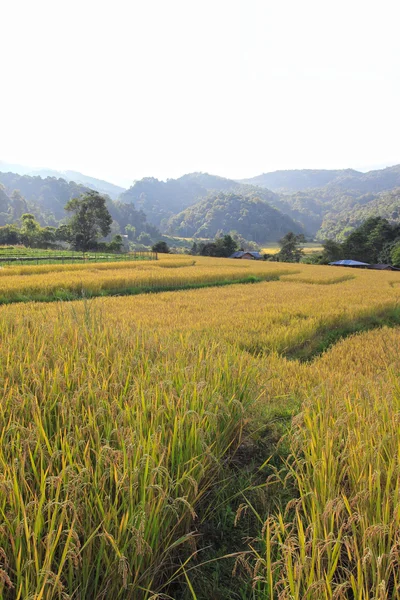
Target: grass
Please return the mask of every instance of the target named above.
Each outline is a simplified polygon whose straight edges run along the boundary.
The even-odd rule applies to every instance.
[[[80,252],[67,250],[41,249],[28,248],[24,246],[0,246],[0,267],[15,265],[31,265],[35,263],[38,265],[52,264],[57,265],[61,265],[70,263],[75,264],[79,262],[86,263],[90,262],[95,263],[109,261],[113,262],[130,261],[155,260],[154,254],[149,251],[141,251],[121,253],[99,252],[88,252],[84,253]]]
[[[0,379],[4,391],[0,411],[0,597],[9,600],[164,599],[330,599],[391,599],[398,598],[399,464],[398,418],[400,406],[398,375],[400,370],[399,301],[399,273],[351,271],[306,265],[286,265],[217,259],[166,257],[154,264],[65,265],[61,272],[53,265],[11,268],[0,275],[1,294],[26,294],[26,300],[55,288],[63,278],[66,290],[83,281],[85,289],[124,291],[123,282],[130,281],[143,292],[151,290],[159,293],[64,302],[12,304],[0,307]],[[210,286],[216,286],[165,292],[163,286]],[[239,283],[244,280],[270,279],[251,286]]]

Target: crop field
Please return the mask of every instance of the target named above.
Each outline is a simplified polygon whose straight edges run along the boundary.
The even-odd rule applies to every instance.
[[[0,411],[0,597],[6,600],[190,600],[249,599],[276,600],[392,600],[400,597],[400,384],[400,273],[355,270],[320,266],[167,256],[153,264],[45,265],[0,269],[0,377],[3,393]],[[29,301],[61,298],[60,289],[70,301],[34,302]],[[104,289],[122,297],[101,297]]]
[[[69,265],[41,265],[10,267],[0,270],[0,303],[35,300],[49,301],[54,300],[69,300],[77,298],[110,295],[130,294],[216,285],[225,285],[236,282],[250,282],[277,279],[284,274],[296,273],[297,269],[287,265],[259,262],[250,264],[243,261],[220,259],[209,264],[206,259],[181,258],[177,255],[166,256],[157,261],[149,261]]]
[[[304,254],[308,254],[316,252],[323,252],[323,246],[318,242],[307,242],[301,245],[301,249],[302,247]],[[278,253],[280,249],[280,245],[277,243],[271,243],[266,247],[262,248],[261,252],[268,254],[274,254]]]

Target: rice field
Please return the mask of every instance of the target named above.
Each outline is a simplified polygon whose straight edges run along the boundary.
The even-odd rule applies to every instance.
[[[274,463],[256,490],[265,501],[256,506],[248,489],[242,489],[237,502],[239,524],[245,512],[255,514],[259,532],[251,542],[244,534],[240,553],[234,555],[246,568],[232,578],[230,598],[297,600],[342,599],[375,600],[399,598],[399,512],[400,316],[400,273],[360,271],[320,266],[249,262],[231,260],[166,256],[155,264],[125,264],[10,267],[0,273],[0,295],[9,303],[0,307],[0,379],[3,390],[0,418],[0,597],[9,600],[62,600],[224,598],[215,582],[213,596],[196,573],[196,553],[201,547],[200,527],[226,476],[227,464],[275,414],[294,414],[283,441],[273,449]],[[62,290],[84,290],[83,299],[67,302],[28,302]],[[159,293],[86,299],[99,291],[132,289]],[[289,449],[287,458],[280,452],[281,444]],[[236,283],[253,277],[254,285]],[[184,288],[180,291],[163,291],[167,287]],[[194,284],[213,287],[190,289]]]
[[[316,242],[308,242],[301,245],[302,249],[305,254],[310,254],[316,252],[323,252],[323,247],[320,243]],[[277,243],[270,243],[269,246],[262,248],[261,252],[268,254],[274,254],[278,253],[280,249],[280,245]]]
[[[203,258],[198,260],[182,259],[177,255],[167,256],[158,261],[129,262],[69,265],[49,265],[10,267],[0,270],[0,303],[34,300],[38,301],[69,300],[77,298],[110,295],[130,294],[216,285],[224,285],[237,282],[247,282],[277,279],[283,274],[297,273],[297,269],[288,265],[276,264],[272,265],[262,262],[250,264],[233,260],[217,259],[210,264]]]

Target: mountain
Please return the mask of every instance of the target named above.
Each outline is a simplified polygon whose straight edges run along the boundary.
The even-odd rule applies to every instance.
[[[112,199],[117,199],[125,190],[125,189],[109,182],[85,175],[79,172],[67,170],[68,171],[58,171],[47,169],[41,169],[28,173],[31,175],[41,176],[42,178],[51,177],[62,178],[69,182],[74,182],[99,192],[104,195],[108,195]]]
[[[268,202],[278,197],[268,190],[245,185],[232,180],[204,173],[191,173],[176,179],[170,179],[164,182],[154,178],[145,178],[137,182],[120,196],[121,201],[133,203],[147,214],[149,222],[165,231],[170,218],[188,207],[193,205],[211,194],[222,191],[226,192],[247,193],[257,192],[262,199]]]
[[[69,182],[61,178],[20,175],[13,173],[0,173],[0,226],[17,222],[23,213],[32,212],[42,225],[56,226],[68,216],[64,209],[65,204],[72,198],[77,197],[86,192],[90,189],[73,181]],[[107,207],[114,221],[112,232],[125,234],[127,225],[129,239],[134,242],[141,242],[140,235],[146,235],[145,240],[156,241],[161,235],[157,228],[148,223],[146,216],[141,210],[137,210],[134,205],[112,200],[107,198]]]
[[[108,195],[111,199],[117,199],[121,193],[125,192],[125,188],[111,183],[107,181],[102,180],[88,176],[76,171],[67,170],[63,171],[44,168],[40,169],[32,169],[32,167],[0,161],[0,172],[5,173],[9,172],[20,175],[28,175],[33,177],[38,176],[45,178],[49,177],[58,179],[61,178],[67,181],[76,183],[97,191],[104,195]]]
[[[352,169],[334,170],[290,170],[267,173],[248,179],[243,180],[240,182],[264,187],[274,191],[286,194],[319,188],[323,188],[332,193],[348,190],[363,193],[371,192],[375,193],[395,188],[400,186],[400,164],[386,168],[374,170],[364,173]]]
[[[336,179],[357,174],[363,175],[351,169],[341,170],[318,170],[304,169],[302,170],[280,170],[260,175],[252,178],[246,179],[239,181],[242,183],[265,187],[273,191],[284,193],[291,193],[312,188],[318,188],[323,187]]]
[[[391,212],[391,199],[387,211],[381,198],[374,203],[375,196],[400,187],[400,164],[389,168],[375,170],[363,173],[349,169],[340,171],[307,170],[299,171],[280,171],[263,175],[246,181],[258,182],[260,186],[265,184],[274,189],[279,189],[281,193],[276,195],[271,201],[272,205],[295,220],[301,223],[307,232],[321,240],[329,236],[337,237],[344,227],[352,227],[351,223],[359,223],[359,215],[376,216],[376,210],[383,210],[385,215]]]
[[[226,233],[236,231],[245,238],[261,244],[268,241],[276,241],[291,230],[297,233],[303,232],[302,227],[290,218],[271,206],[263,200],[251,195],[246,196],[234,193],[221,193],[212,195],[187,208],[177,215],[170,218],[167,229],[169,234],[185,237],[200,237],[211,238],[216,236],[219,232]]]
[[[366,173],[350,172],[344,174],[329,182],[326,187],[327,192],[333,193],[344,190],[354,192],[361,194],[370,193],[377,193],[393,189],[400,186],[400,164],[383,169],[370,171]]]
[[[400,187],[393,190],[377,193],[379,194],[368,194],[362,195],[356,198],[349,197],[341,203],[337,203],[331,211],[325,214],[318,233],[318,238],[322,240],[328,239],[341,239],[354,229],[358,227],[364,222],[371,217],[382,217],[387,219],[392,223],[400,223]]]
[[[50,177],[42,178],[39,176],[20,175],[13,173],[4,173],[0,172],[0,184],[3,184],[6,194],[11,198],[13,191],[18,190],[22,196],[31,206],[34,211],[35,205],[45,217],[47,221],[46,224],[52,225],[65,217],[64,207],[68,200],[86,192],[88,188],[73,182],[68,182],[60,178]]]

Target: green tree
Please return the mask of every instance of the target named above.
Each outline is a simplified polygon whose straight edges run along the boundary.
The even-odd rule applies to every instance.
[[[343,259],[343,249],[342,244],[333,240],[326,240],[323,245],[323,251],[321,259],[321,264],[329,264],[330,262],[334,262]]]
[[[55,236],[56,240],[57,240],[69,243],[71,242],[71,231],[68,225],[64,224],[62,224],[56,229]]]
[[[153,252],[162,253],[168,253],[171,251],[170,250],[167,243],[164,241],[159,241],[152,246],[152,250]]]
[[[237,242],[233,239],[231,235],[227,234],[222,237],[220,237],[215,240],[216,250],[216,256],[225,257],[229,257],[237,250],[238,246]]]
[[[8,224],[0,227],[0,245],[10,245],[17,244],[21,243],[20,234],[20,230],[14,225]]]
[[[392,249],[391,256],[392,264],[396,267],[400,267],[400,241],[399,243],[395,245]]]
[[[105,198],[95,191],[90,191],[77,198],[71,199],[65,206],[65,210],[74,213],[68,222],[68,226],[71,233],[72,242],[75,248],[79,250],[84,251],[95,249],[99,238],[105,237],[110,233],[111,229],[112,218],[107,208]]]
[[[41,248],[50,248],[56,241],[56,228],[49,226],[45,226],[47,227],[40,228],[38,233],[38,237],[37,246]]]
[[[343,243],[343,257],[349,259],[357,260],[370,263],[376,263],[385,258],[387,245],[396,240],[400,234],[400,230],[398,225],[392,225],[385,219],[381,217],[370,217],[365,221],[349,235]]]
[[[305,242],[305,236],[302,234],[296,234],[292,232],[288,232],[279,242],[281,249],[277,256],[281,262],[300,262],[303,255],[303,251],[301,248],[300,244]]]
[[[41,231],[40,225],[35,219],[34,215],[30,213],[26,213],[21,216],[21,228],[20,233],[22,242],[27,246],[34,247],[38,245],[39,243],[40,229]]]

